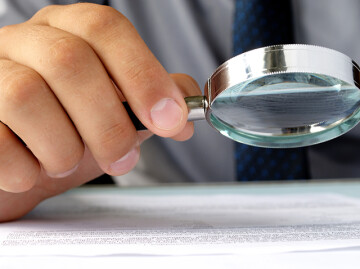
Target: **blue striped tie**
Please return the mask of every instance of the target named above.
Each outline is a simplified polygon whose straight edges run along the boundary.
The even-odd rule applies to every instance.
[[[270,45],[294,43],[292,27],[293,29],[292,18],[291,1],[287,0],[236,0],[236,6],[234,20],[233,45],[234,55],[253,49]],[[250,146],[236,142],[235,149],[237,181],[273,180],[294,179],[308,179],[307,163],[306,153],[304,148],[287,149],[267,149]]]

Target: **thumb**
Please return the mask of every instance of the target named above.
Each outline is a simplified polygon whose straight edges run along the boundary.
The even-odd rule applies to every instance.
[[[181,91],[182,92],[184,97],[202,95],[200,88],[197,82],[190,76],[185,74],[181,74],[177,73],[178,74],[172,74],[170,75],[173,80],[177,86]],[[194,132],[194,124],[191,122],[187,122],[183,129],[177,134],[171,138],[178,141],[183,141],[187,140],[191,138]]]

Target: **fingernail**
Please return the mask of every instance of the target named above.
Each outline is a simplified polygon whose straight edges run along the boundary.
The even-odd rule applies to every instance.
[[[68,176],[74,173],[77,169],[79,165],[77,164],[75,167],[65,172],[56,174],[48,172],[47,170],[46,173],[49,177],[56,178],[63,178]]]
[[[128,172],[133,168],[134,168],[139,158],[139,152],[137,148],[135,148],[129,152],[124,156],[118,160],[111,164],[109,168],[112,175],[122,175]]]
[[[180,123],[182,119],[183,115],[181,107],[180,107],[176,101],[170,98],[164,98],[155,104],[151,110],[151,116],[153,124],[158,128],[164,130],[171,130],[177,127]]]

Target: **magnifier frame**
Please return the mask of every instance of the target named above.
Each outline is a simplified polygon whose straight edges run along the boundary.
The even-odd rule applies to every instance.
[[[256,49],[239,55],[229,60],[217,68],[205,85],[203,105],[203,112],[201,112],[200,105],[195,105],[190,109],[189,120],[194,116],[198,119],[202,118],[199,114],[203,114],[212,127],[219,130],[219,126],[215,126],[210,117],[212,113],[212,105],[219,96],[226,90],[243,82],[261,77],[283,73],[310,73],[328,76],[339,79],[360,89],[360,68],[353,60],[344,54],[334,50],[312,45],[291,44],[287,45],[277,45]],[[283,147],[292,147],[291,142],[288,145],[284,144]],[[242,142],[246,143],[246,139]],[[318,130],[313,131],[318,133]],[[275,147],[282,147],[281,145]]]

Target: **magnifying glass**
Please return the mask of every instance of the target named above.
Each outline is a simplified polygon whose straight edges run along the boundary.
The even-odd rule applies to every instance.
[[[241,54],[229,60],[217,68],[205,85],[204,96],[193,96],[185,98],[189,111],[188,120],[195,120],[206,119],[209,124],[225,136],[238,142],[260,147],[287,148],[307,146],[323,142],[332,139],[345,133],[355,126],[360,120],[360,67],[346,55],[331,49],[310,45],[301,45],[293,44],[271,46],[257,49]]]

